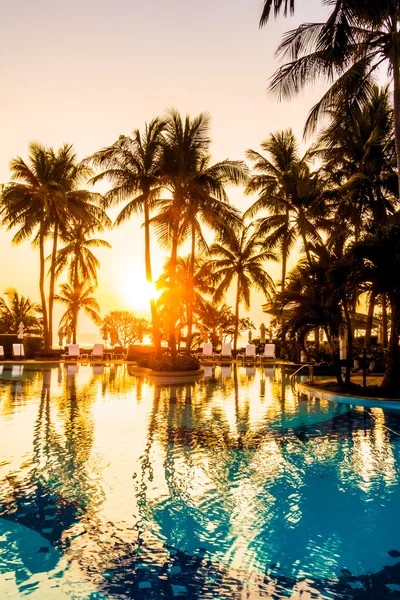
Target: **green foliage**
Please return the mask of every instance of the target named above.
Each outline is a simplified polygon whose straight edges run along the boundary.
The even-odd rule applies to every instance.
[[[200,361],[195,357],[187,355],[183,356],[176,356],[174,359],[169,356],[165,356],[148,359],[144,359],[137,364],[140,366],[149,368],[154,371],[167,372],[177,372],[181,371],[184,372],[195,371],[199,369],[201,365]]]
[[[21,295],[13,288],[8,288],[4,294],[3,298],[0,298],[0,331],[4,333],[17,333],[19,324],[24,323],[24,332],[36,332],[41,331],[41,326],[40,315],[41,309],[39,305],[31,301],[29,297],[25,297]]]
[[[112,311],[106,315],[102,321],[100,330],[104,337],[106,332],[110,337],[112,345],[119,345],[125,348],[128,346],[137,342],[142,342],[144,336],[150,333],[151,329],[149,321],[143,318],[137,317],[133,312],[127,311]]]
[[[42,352],[43,348],[43,338],[40,336],[28,335],[23,338],[24,351],[25,353],[25,358],[29,359],[33,359]],[[5,356],[8,360],[12,358],[12,345],[21,343],[21,340],[18,339],[17,334],[0,334],[0,345],[4,347]]]

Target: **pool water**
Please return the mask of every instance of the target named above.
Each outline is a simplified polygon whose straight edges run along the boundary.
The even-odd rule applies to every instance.
[[[158,383],[136,375],[129,366],[75,366],[42,369],[4,365],[0,377],[0,598],[103,600],[107,598],[273,599],[400,598],[400,445],[400,413],[307,399],[291,392],[289,379],[279,368],[244,366],[207,367],[203,378],[178,384]]]

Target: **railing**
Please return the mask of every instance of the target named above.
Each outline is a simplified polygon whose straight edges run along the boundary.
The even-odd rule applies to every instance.
[[[296,390],[296,376],[303,370],[301,369],[308,368],[309,370],[309,379],[310,383],[313,383],[313,365],[311,364],[304,364],[292,374],[290,378],[291,387],[294,393]]]

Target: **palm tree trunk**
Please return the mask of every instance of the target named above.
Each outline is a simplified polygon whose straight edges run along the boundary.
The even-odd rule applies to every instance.
[[[144,218],[145,240],[145,260],[146,280],[151,284],[153,283],[152,276],[151,258],[150,237],[149,212],[148,199],[144,203]],[[156,306],[154,297],[150,299],[150,307],[152,323],[152,330],[153,344],[154,342],[156,356],[161,355],[161,340]]]
[[[381,387],[399,392],[400,386],[400,364],[399,341],[399,328],[398,324],[400,320],[400,307],[396,304],[396,299],[392,299],[391,304],[391,329],[389,345],[385,371]]]
[[[48,316],[49,326],[49,338],[50,348],[52,348],[53,338],[53,310],[54,300],[55,278],[55,264],[57,251],[58,235],[58,223],[56,223],[54,228],[53,243],[50,270],[49,300],[49,312]]]
[[[340,361],[337,354],[335,347],[333,343],[331,335],[329,330],[325,328],[325,333],[327,337],[328,346],[329,348],[335,375],[338,384],[341,385],[343,384],[341,373]]]
[[[394,116],[394,131],[397,165],[398,176],[399,194],[400,192],[400,58],[397,44],[393,43],[393,57],[392,61],[393,73],[393,81],[394,85],[393,94]],[[397,29],[398,29],[396,21],[394,19],[392,26],[398,35]]]
[[[344,310],[347,329],[346,366],[345,384],[348,385],[351,383],[351,369],[352,365],[353,343],[353,333],[350,315],[349,308],[346,300],[343,300],[343,308]]]
[[[44,285],[45,281],[45,264],[44,241],[44,224],[42,221],[40,225],[39,240],[40,262],[39,284],[41,300],[42,310],[43,325],[44,339],[44,352],[47,353],[49,352],[49,339],[47,308]]]
[[[371,346],[371,338],[373,321],[374,309],[375,305],[376,293],[372,292],[370,296],[368,308],[368,312],[367,316],[366,327],[364,342],[364,348],[368,353]]]
[[[384,347],[388,347],[388,325],[387,304],[387,298],[386,294],[382,294],[382,318],[383,340],[383,345]]]
[[[240,294],[240,278],[238,273],[237,278],[238,278],[237,285],[236,303],[235,308],[235,323],[234,344],[234,353],[236,359],[237,344],[239,328],[239,316]]]
[[[192,339],[193,321],[194,286],[194,274],[195,260],[196,240],[195,229],[194,224],[192,224],[191,241],[191,254],[190,263],[188,299],[187,310],[187,331],[186,350],[186,354],[190,354],[191,343]]]
[[[176,290],[176,267],[177,261],[178,239],[178,232],[176,228],[173,234],[170,265],[170,271],[169,275],[170,283],[169,318],[169,345],[172,359],[176,358],[177,351],[176,342],[176,335],[175,331],[177,311],[176,310],[175,294]]]

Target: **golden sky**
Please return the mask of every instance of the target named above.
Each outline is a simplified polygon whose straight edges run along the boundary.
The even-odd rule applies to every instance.
[[[247,148],[258,149],[260,144],[272,131],[292,127],[300,140],[306,115],[321,93],[318,87],[308,90],[292,102],[279,103],[266,93],[268,79],[279,65],[273,54],[283,33],[301,22],[322,20],[326,12],[320,0],[299,1],[295,18],[273,20],[262,31],[257,28],[263,0],[205,0],[200,4],[192,0],[153,0],[146,3],[138,0],[91,0],[62,2],[58,0],[23,0],[17,3],[5,0],[0,11],[0,72],[2,84],[0,99],[0,182],[9,181],[9,160],[17,154],[25,158],[29,141],[34,140],[58,148],[65,142],[73,144],[80,159],[144,124],[170,106],[193,116],[207,110],[212,116],[213,160],[242,159]],[[138,290],[144,279],[143,235],[140,220],[136,220],[102,236],[112,244],[112,250],[100,249],[97,253],[101,263],[97,296],[103,313],[116,308],[144,309]],[[0,292],[10,286],[38,301],[38,255],[27,242],[18,247],[10,246],[12,234],[2,231],[0,241]],[[262,297],[254,293],[250,315],[258,327],[265,318],[261,310]],[[155,275],[160,272],[165,256],[154,239],[152,252]],[[253,201],[238,190],[232,190],[231,201],[243,210]],[[82,318],[81,331],[96,331],[96,327]],[[269,272],[278,280],[280,268],[272,265]],[[55,314],[57,324],[62,308],[58,307]]]

